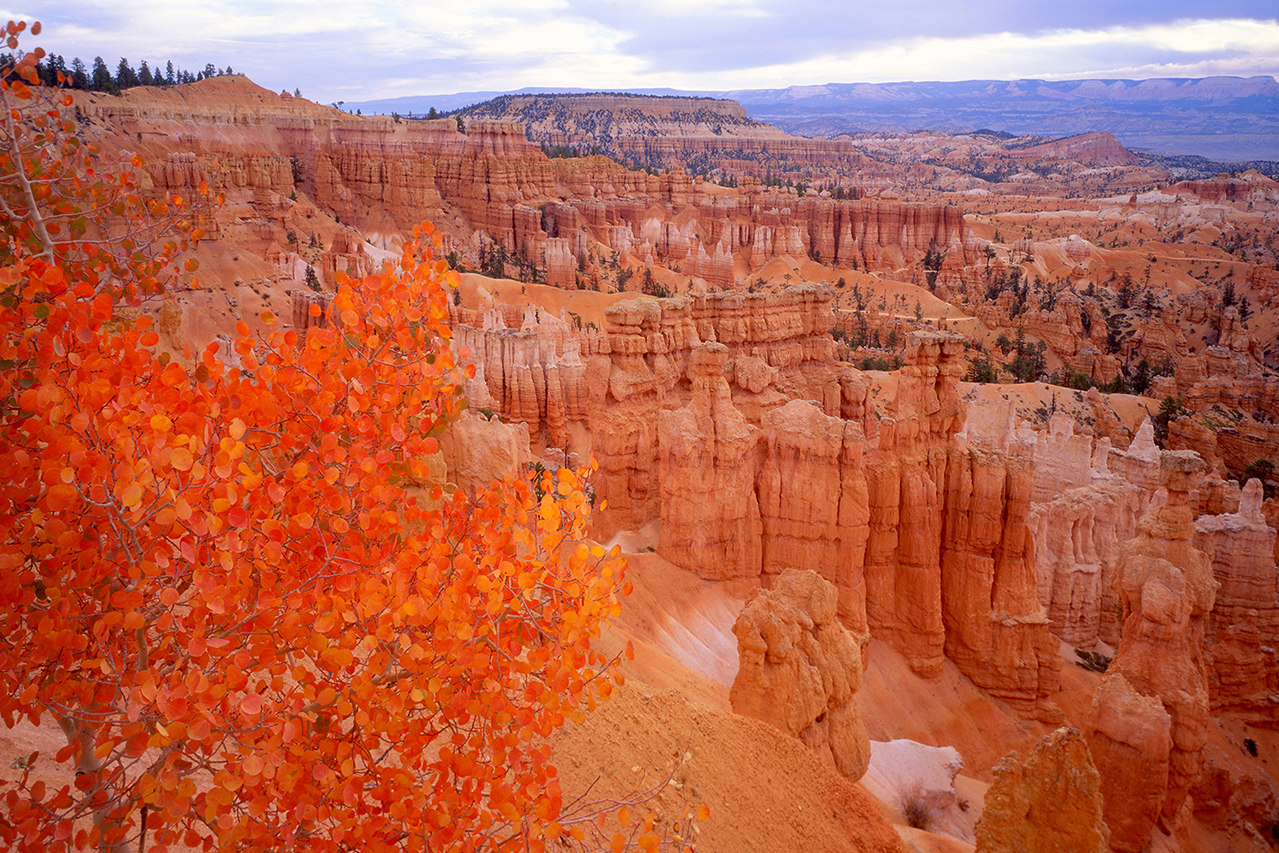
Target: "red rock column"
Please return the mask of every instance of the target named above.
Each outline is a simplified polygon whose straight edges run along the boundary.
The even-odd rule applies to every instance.
[[[840,773],[856,782],[868,768],[871,747],[854,697],[861,683],[863,668],[855,638],[836,620],[836,589],[814,572],[789,570],[780,576],[774,588],[755,592],[734,624],[741,664],[729,694],[733,712],[759,719],[799,739],[832,762]]]
[[[1163,453],[1160,467],[1168,501],[1142,518],[1137,536],[1122,545],[1114,585],[1123,605],[1124,623],[1119,650],[1096,694],[1087,734],[1101,776],[1106,818],[1112,830],[1112,847],[1119,852],[1144,850],[1156,822],[1170,830],[1201,770],[1209,723],[1208,675],[1203,646],[1206,616],[1214,605],[1216,586],[1208,556],[1193,546],[1194,523],[1188,500],[1193,482],[1205,467],[1198,455],[1187,450]],[[1123,702],[1134,708],[1132,717],[1115,712]]]
[[[706,343],[694,350],[688,367],[693,396],[687,407],[659,413],[658,430],[662,530],[658,550],[665,558],[706,578],[716,580],[758,576],[761,568],[760,557],[762,530],[755,490],[757,431],[732,404],[730,389],[724,374],[729,348],[719,343]]]
[[[1195,523],[1194,544],[1210,555],[1214,577],[1221,584],[1206,626],[1206,648],[1211,667],[1210,693],[1213,706],[1242,714],[1255,724],[1273,726],[1279,723],[1279,710],[1273,698],[1279,687],[1279,661],[1274,650],[1279,642],[1279,568],[1273,559],[1276,531],[1268,526],[1261,511],[1262,495],[1261,483],[1254,479],[1245,486],[1237,513],[1199,517]]]
[[[1023,853],[1109,853],[1109,830],[1103,821],[1100,779],[1084,739],[1076,728],[1061,728],[1040,739],[1024,762],[1018,761],[1015,753],[1010,753],[996,766],[992,783],[985,797],[984,811],[975,828],[977,853],[1003,853],[1008,850]]]
[[[763,532],[763,574],[775,576],[788,569],[814,569],[837,588],[840,618],[863,645],[868,639],[863,572],[869,517],[866,477],[862,464],[864,441],[859,425],[826,415],[811,401],[794,401],[764,414],[761,425],[767,451],[757,486]]]
[[[963,371],[962,336],[950,333],[918,332],[910,334],[890,418],[881,422],[880,447],[867,458],[870,537],[867,548],[866,573],[868,616],[873,632],[885,634],[921,676],[939,677],[944,659],[944,630],[941,601],[941,538],[948,453],[965,414],[954,387]]]
[[[1034,477],[1033,459],[961,446],[952,449],[946,484],[945,526],[942,537],[941,576],[946,655],[973,681],[1023,713],[1051,722],[1060,722],[1064,716],[1049,697],[1060,689],[1061,659],[1056,639],[1051,635],[1047,616],[1039,604],[1032,543],[1027,523]]]

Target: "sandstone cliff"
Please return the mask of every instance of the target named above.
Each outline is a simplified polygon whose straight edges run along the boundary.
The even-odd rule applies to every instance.
[[[1119,649],[1095,697],[1089,732],[1090,748],[1101,774],[1106,817],[1112,831],[1112,847],[1119,851],[1143,850],[1156,823],[1170,830],[1200,774],[1209,721],[1208,672],[1203,643],[1206,618],[1213,607],[1217,585],[1207,556],[1193,545],[1194,524],[1188,500],[1193,478],[1205,465],[1194,453],[1170,452],[1162,457],[1162,484],[1167,494],[1166,502],[1142,517],[1139,535],[1122,546],[1114,585],[1123,605],[1124,625]]]
[[[207,226],[208,240],[231,240],[271,261],[289,278],[319,259],[305,257],[308,243],[285,241],[286,233],[313,238],[338,223],[356,226],[371,243],[386,248],[427,217],[440,227],[445,251],[474,266],[496,246],[555,286],[574,286],[582,268],[598,276],[608,253],[630,256],[634,263],[658,264],[727,289],[775,257],[819,257],[829,263],[884,270],[909,268],[932,246],[946,250],[957,270],[978,260],[978,247],[959,208],[947,205],[909,205],[893,201],[839,200],[746,182],[740,190],[712,186],[677,169],[660,175],[632,171],[604,157],[549,160],[517,122],[470,119],[460,131],[456,120],[410,121],[384,117],[360,117],[263,90],[237,75],[161,90],[139,87],[118,98],[77,93],[77,109],[120,148],[141,153],[147,164],[144,183],[150,190],[189,193],[203,182],[227,195],[228,203]],[[859,158],[849,142],[793,139],[773,130],[768,143],[795,150],[777,156],[821,159],[824,146],[835,158]],[[331,284],[333,271],[361,267],[359,245],[346,245],[322,262],[321,278]],[[308,203],[333,220],[321,224]]]
[[[756,486],[762,524],[761,570],[766,576],[775,576],[790,568],[814,569],[837,589],[840,619],[863,647],[870,637],[866,617],[866,595],[863,571],[869,528],[868,492],[864,465],[865,441],[861,425],[826,415],[813,402],[796,400],[762,415],[763,463]]]
[[[762,524],[754,488],[756,431],[733,405],[724,372],[729,350],[724,344],[709,342],[693,350],[688,369],[692,397],[686,407],[659,413],[660,475],[662,529],[658,552],[674,563],[696,570],[703,578],[719,580],[759,576]]]
[[[805,173],[815,168],[832,168],[852,171],[872,164],[849,139],[807,139],[790,135],[774,127],[749,119],[738,102],[705,98],[667,97],[610,93],[571,94],[504,95],[465,109],[461,114],[469,120],[473,118],[519,122],[527,127],[530,139],[547,148],[570,149],[570,153],[597,151],[622,163],[666,169],[674,166],[692,173],[710,169],[732,170],[734,174]]]
[[[1213,708],[1227,710],[1262,725],[1273,726],[1279,722],[1279,661],[1274,650],[1279,644],[1279,576],[1273,556],[1276,535],[1261,513],[1262,493],[1260,481],[1253,479],[1245,487],[1237,513],[1199,517],[1195,522],[1194,545],[1210,556],[1214,577],[1220,586],[1205,625],[1205,645],[1210,667],[1210,691]]]
[[[1029,715],[1060,721],[1060,714],[1049,698],[1057,689],[1061,660],[1038,597],[1033,546],[1027,524],[1034,478],[1034,458],[1006,449],[984,449],[955,440],[965,415],[955,387],[962,369],[962,337],[946,333],[912,333],[889,418],[882,423],[878,450],[866,458],[870,500],[870,532],[866,561],[867,613],[871,631],[890,638],[921,675],[935,675],[947,656],[978,684]]]

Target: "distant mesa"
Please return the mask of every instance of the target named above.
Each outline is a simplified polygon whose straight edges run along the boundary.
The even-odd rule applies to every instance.
[[[1197,155],[1221,161],[1279,160],[1279,117],[1274,108],[1279,86],[1272,76],[1164,78],[1140,80],[978,80],[947,82],[842,83],[766,89],[715,91],[636,90],[633,94],[696,96],[731,99],[739,103],[747,117],[805,137],[830,137],[859,132],[929,130],[963,132],[992,130],[1014,134],[1059,137],[1098,131],[1111,132],[1127,147],[1167,154]],[[441,110],[456,109],[509,94],[542,94],[548,90],[525,90],[518,92],[480,92],[422,96],[348,104],[370,112],[426,113],[431,106]]]

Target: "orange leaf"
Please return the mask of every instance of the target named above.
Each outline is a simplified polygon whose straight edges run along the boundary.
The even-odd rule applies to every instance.
[[[170,458],[170,463],[173,468],[182,471],[186,471],[190,469],[194,463],[194,458],[190,450],[184,447],[179,447],[174,450]]]
[[[258,714],[261,710],[264,703],[262,697],[256,693],[248,693],[240,700],[240,710],[247,716],[252,716]]]
[[[610,850],[614,853],[620,853],[625,849],[626,840],[622,833],[615,833],[610,840]]]

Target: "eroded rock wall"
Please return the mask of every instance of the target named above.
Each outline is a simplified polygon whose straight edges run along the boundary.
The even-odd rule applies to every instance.
[[[1027,523],[1035,468],[1030,454],[1014,455],[961,446],[950,452],[941,551],[942,605],[946,653],[975,683],[1027,714],[1052,722],[1061,722],[1062,714],[1049,697],[1059,690],[1062,663],[1057,641],[1051,634],[1049,620],[1039,602],[1033,540]]]
[[[584,463],[590,454],[588,357],[606,346],[601,334],[576,329],[567,322],[531,306],[524,311],[518,328],[508,327],[505,315],[494,308],[478,316],[466,311],[469,316],[458,316],[454,329],[454,347],[468,347],[479,378],[486,384],[491,413],[527,426],[534,451],[541,452],[553,447]]]
[[[838,594],[838,611],[841,619],[863,646],[869,639],[866,612],[863,567],[869,528],[868,492],[863,462],[865,440],[860,424],[825,415],[814,402],[796,400],[764,414],[762,419],[763,461],[756,485],[762,526],[762,572],[767,578],[791,569],[813,569],[834,586]]]
[[[890,638],[919,674],[932,678],[939,674],[944,657],[944,629],[941,604],[941,557],[942,513],[948,457],[963,418],[963,405],[954,389],[963,368],[961,336],[945,333],[913,333],[908,339],[904,365],[899,374],[897,394],[881,426],[878,448],[867,457],[867,475],[870,498],[870,536],[867,548],[867,617],[873,633]]]
[[[762,526],[754,486],[757,464],[757,431],[732,404],[731,392],[723,373],[728,359],[728,347],[710,341],[693,350],[688,370],[692,397],[686,406],[658,414],[662,526],[658,550],[665,558],[711,580],[760,576]]]
[[[1261,725],[1273,727],[1279,720],[1279,664],[1275,649],[1279,647],[1279,574],[1273,557],[1276,535],[1261,512],[1262,492],[1260,481],[1253,479],[1244,487],[1238,513],[1202,516],[1195,521],[1194,545],[1210,556],[1214,578],[1220,584],[1214,606],[1205,623],[1205,641],[1210,670],[1210,690],[1213,709],[1225,709]]]
[[[1114,586],[1123,606],[1124,622],[1119,649],[1096,695],[1089,725],[1090,749],[1102,775],[1107,820],[1112,830],[1112,846],[1119,851],[1143,850],[1156,823],[1170,832],[1201,772],[1210,721],[1208,664],[1204,651],[1204,631],[1218,589],[1208,556],[1192,544],[1195,528],[1189,502],[1189,490],[1205,465],[1194,452],[1178,451],[1162,454],[1161,477],[1167,500],[1142,517],[1138,535],[1121,546]],[[1123,698],[1129,692],[1136,694],[1123,701],[1144,709],[1141,715],[1122,716],[1102,703]],[[1138,763],[1149,764],[1141,779],[1131,778]],[[1132,730],[1144,717],[1149,719],[1145,734]],[[1165,753],[1160,732],[1166,730],[1169,744]],[[1140,749],[1150,750],[1146,755],[1133,755]]]

